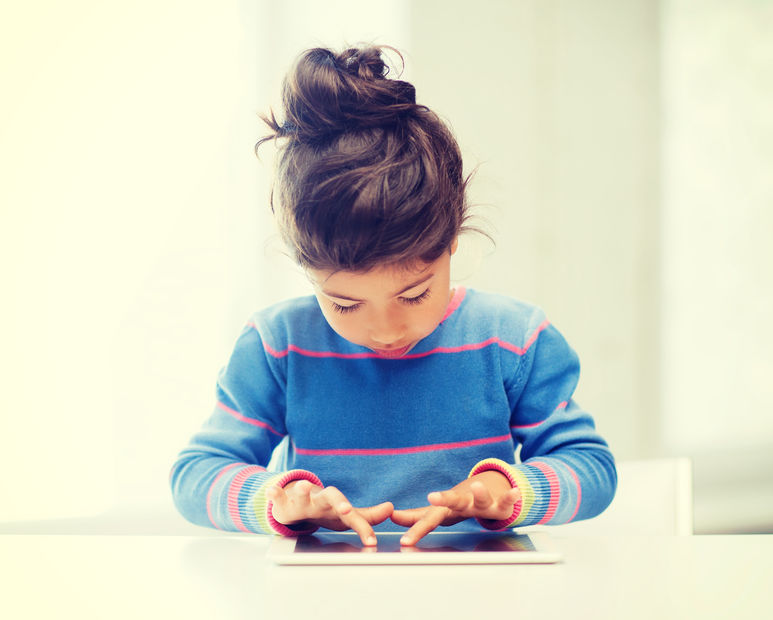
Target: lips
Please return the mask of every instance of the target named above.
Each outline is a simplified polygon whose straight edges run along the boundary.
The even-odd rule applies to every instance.
[[[403,347],[391,349],[371,349],[381,357],[390,359],[402,357],[404,355],[411,349],[411,344]]]

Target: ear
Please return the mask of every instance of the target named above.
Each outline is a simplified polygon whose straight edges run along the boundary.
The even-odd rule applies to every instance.
[[[450,254],[453,255],[456,251],[458,247],[458,237],[456,237],[452,242],[450,246]]]

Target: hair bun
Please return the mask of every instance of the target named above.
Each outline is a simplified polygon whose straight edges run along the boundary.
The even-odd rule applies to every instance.
[[[351,48],[346,50],[336,57],[335,61],[339,67],[351,74],[363,79],[385,78],[388,72],[388,68],[381,57],[380,49],[376,48]]]
[[[383,59],[381,47],[349,48],[338,54],[326,48],[313,48],[303,53],[285,79],[283,93],[285,123],[278,127],[277,135],[293,137],[303,142],[324,139],[344,131],[353,131],[394,123],[417,108],[415,101],[415,89],[410,83],[387,77],[390,69]],[[397,50],[390,49],[397,54],[402,62],[402,57]]]

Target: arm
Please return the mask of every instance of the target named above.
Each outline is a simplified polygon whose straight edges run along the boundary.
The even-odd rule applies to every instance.
[[[562,335],[552,326],[543,322],[537,339],[522,357],[519,369],[506,389],[512,406],[511,429],[515,443],[521,445],[520,463],[514,465],[492,462],[479,464],[476,470],[495,469],[506,474],[520,490],[522,498],[509,525],[559,524],[593,517],[602,512],[613,499],[617,481],[614,459],[605,440],[596,432],[593,418],[572,399],[580,374],[579,360]],[[532,321],[542,318],[539,312]]]
[[[557,330],[544,321],[541,313],[535,312],[528,332],[534,336],[522,347],[513,347],[502,353],[502,367],[514,368],[504,386],[511,406],[510,425],[515,444],[521,444],[521,463],[515,464],[495,459],[486,459],[476,464],[467,479],[449,490],[428,494],[429,507],[394,512],[392,519],[398,524],[411,527],[405,538],[405,544],[411,544],[439,525],[449,525],[474,516],[482,526],[491,529],[538,524],[557,524],[596,516],[607,506],[614,495],[616,480],[614,461],[605,441],[596,432],[592,418],[571,399],[580,373],[577,357]]]
[[[355,529],[365,544],[373,544],[370,540],[374,535],[372,525],[387,519],[393,509],[390,503],[368,508],[353,508],[335,487],[325,487],[316,475],[304,470],[269,472],[266,468],[273,451],[287,433],[284,422],[286,377],[283,361],[267,352],[256,326],[249,325],[242,333],[226,368],[222,371],[217,384],[217,402],[213,414],[178,457],[172,469],[170,479],[174,501],[179,511],[190,521],[199,525],[234,531],[294,535],[313,532],[320,526],[336,529]]]
[[[176,459],[170,476],[173,498],[178,509],[189,521],[199,525],[233,531],[286,534],[292,532],[274,520],[266,490],[278,484],[282,486],[302,478],[321,486],[321,482],[310,472],[301,471],[269,472],[265,470],[274,449],[287,433],[284,424],[284,379],[282,366],[265,351],[260,334],[255,326],[247,325],[238,339],[228,364],[220,374],[216,388],[217,403],[211,416]]]

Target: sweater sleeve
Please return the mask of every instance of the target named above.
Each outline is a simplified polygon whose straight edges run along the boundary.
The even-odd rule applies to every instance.
[[[272,517],[271,505],[264,492],[273,484],[283,486],[294,480],[306,479],[320,486],[321,482],[313,473],[302,470],[272,472],[267,469],[273,450],[287,434],[284,421],[285,401],[285,386],[283,370],[278,360],[267,352],[256,324],[249,324],[240,335],[227,366],[221,371],[216,388],[216,403],[213,413],[178,456],[171,469],[170,480],[175,505],[184,517],[195,524],[230,531],[289,534],[308,533],[314,529],[290,529],[276,522]]]
[[[579,359],[564,338],[538,311],[534,313],[529,331],[531,336],[520,355],[515,376],[505,387],[511,404],[511,432],[516,444],[521,446],[520,462],[513,464],[491,459],[477,463],[470,475],[489,469],[499,470],[507,476],[513,486],[521,489],[521,498],[514,508],[511,518],[504,521],[479,521],[491,529],[539,524],[560,524],[594,517],[603,511],[614,497],[617,481],[614,459],[605,440],[597,433],[592,417],[574,401],[573,396],[579,377]]]

